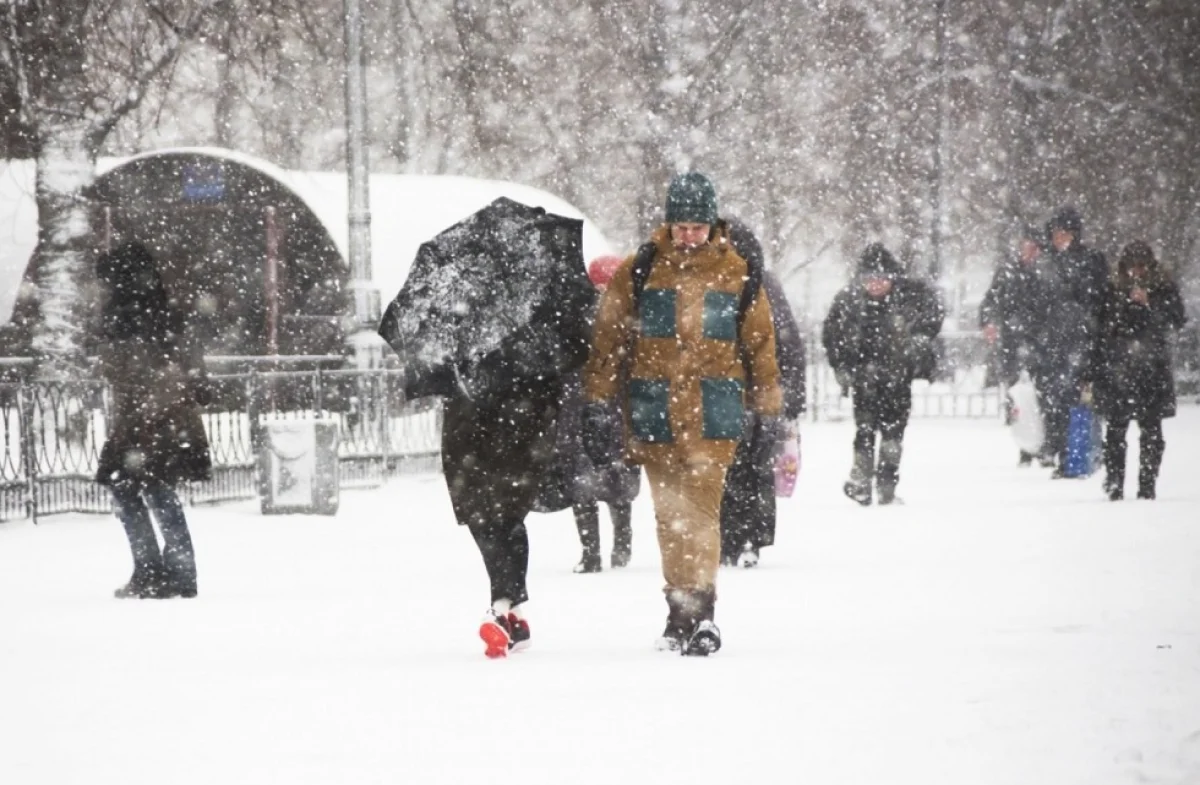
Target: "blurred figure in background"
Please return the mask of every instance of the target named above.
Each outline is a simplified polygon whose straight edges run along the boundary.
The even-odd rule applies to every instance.
[[[855,279],[837,294],[823,326],[822,343],[842,390],[851,389],[856,430],[853,467],[843,490],[847,497],[864,506],[872,503],[874,489],[882,506],[895,502],[904,435],[912,405],[912,381],[917,378],[932,379],[937,368],[936,340],[944,322],[944,307],[938,293],[926,283],[907,276],[902,266],[882,244],[876,243],[867,247],[859,258]],[[876,465],[876,442],[879,438],[878,461]]]
[[[1007,388],[1015,384],[1027,364],[1031,341],[1036,329],[1045,323],[1053,304],[1045,295],[1046,289],[1038,283],[1038,265],[1046,245],[1045,232],[1034,225],[1027,225],[1022,228],[1015,258],[1005,259],[997,269],[981,304],[979,321],[984,337],[994,356],[994,361],[989,368],[990,383]],[[1034,457],[1031,453],[1020,451],[1019,466],[1030,466]]]
[[[1186,317],[1180,290],[1168,272],[1161,267],[1147,242],[1135,241],[1125,246],[1119,257],[1117,272],[1107,297],[1097,358],[1093,375],[1097,407],[1108,422],[1104,450],[1106,473],[1103,489],[1114,502],[1124,497],[1127,431],[1131,420],[1137,420],[1140,436],[1138,499],[1155,499],[1156,483],[1165,448],[1161,421],[1176,414],[1176,400],[1168,341],[1170,333],[1183,327]]]

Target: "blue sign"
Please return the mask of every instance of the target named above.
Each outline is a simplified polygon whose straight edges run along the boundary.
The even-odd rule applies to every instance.
[[[225,195],[225,183],[223,166],[218,162],[205,162],[185,165],[183,171],[182,194],[185,201],[202,202],[219,202],[223,200]]]

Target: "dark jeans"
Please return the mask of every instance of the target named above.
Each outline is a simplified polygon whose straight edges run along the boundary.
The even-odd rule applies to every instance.
[[[1165,449],[1161,418],[1138,418],[1140,451],[1139,460],[1139,491],[1153,491],[1157,478]],[[1107,424],[1104,449],[1106,470],[1106,485],[1112,488],[1123,488],[1124,484],[1127,449],[1127,432],[1131,420],[1127,417],[1113,417]]]
[[[529,553],[529,540],[523,519],[509,520],[496,520],[480,525],[468,525],[482,556],[489,578],[492,602],[505,599],[516,605],[528,601],[526,582]]]
[[[903,380],[856,384],[853,396],[853,407],[856,429],[854,444],[855,459],[852,479],[855,483],[866,484],[874,477],[878,486],[895,489],[899,481],[899,466],[903,449],[903,439],[912,405],[911,380]],[[879,454],[877,467],[875,458],[877,434],[879,438]]]
[[[1070,418],[1070,409],[1080,401],[1080,385],[1077,374],[1068,369],[1053,368],[1046,370],[1040,370],[1034,374],[1034,383],[1044,427],[1044,440],[1041,455],[1057,458],[1060,467],[1065,465],[1066,460],[1067,440]]]
[[[168,579],[182,588],[194,587],[196,583],[196,569],[194,549],[183,508],[177,494],[171,486],[155,480],[135,481],[121,481],[111,487],[115,513],[122,523],[129,542],[136,572],[163,572]],[[151,518],[152,514],[162,532],[163,544],[161,550]]]
[[[573,511],[583,550],[584,557],[599,557],[601,550],[599,527],[599,502],[586,502],[573,505]],[[628,556],[631,551],[631,504],[624,502],[608,503],[614,531],[613,553]]]

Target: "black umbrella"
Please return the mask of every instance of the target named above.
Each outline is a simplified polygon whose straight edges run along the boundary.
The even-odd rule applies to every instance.
[[[406,372],[406,389],[411,397],[456,394],[455,388],[472,398],[512,386],[519,380],[555,377],[579,367],[586,357],[589,321],[596,293],[586,275],[582,253],[582,221],[561,216],[502,197],[421,245],[404,285],[382,317],[379,333],[396,352]]]

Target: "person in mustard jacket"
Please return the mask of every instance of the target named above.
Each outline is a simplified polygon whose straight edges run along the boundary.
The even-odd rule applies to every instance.
[[[763,417],[779,417],[782,401],[770,305],[761,288],[761,278],[731,246],[725,225],[718,220],[716,192],[711,182],[698,172],[678,175],[668,188],[665,223],[653,232],[651,240],[618,268],[600,302],[585,377],[584,441],[591,458],[599,464],[607,458],[604,425],[624,412],[626,461],[644,466],[654,505],[668,608],[667,626],[657,645],[663,649],[701,656],[716,652],[722,643],[714,615],[721,544],[720,513],[726,470],[732,463],[748,411]]]

